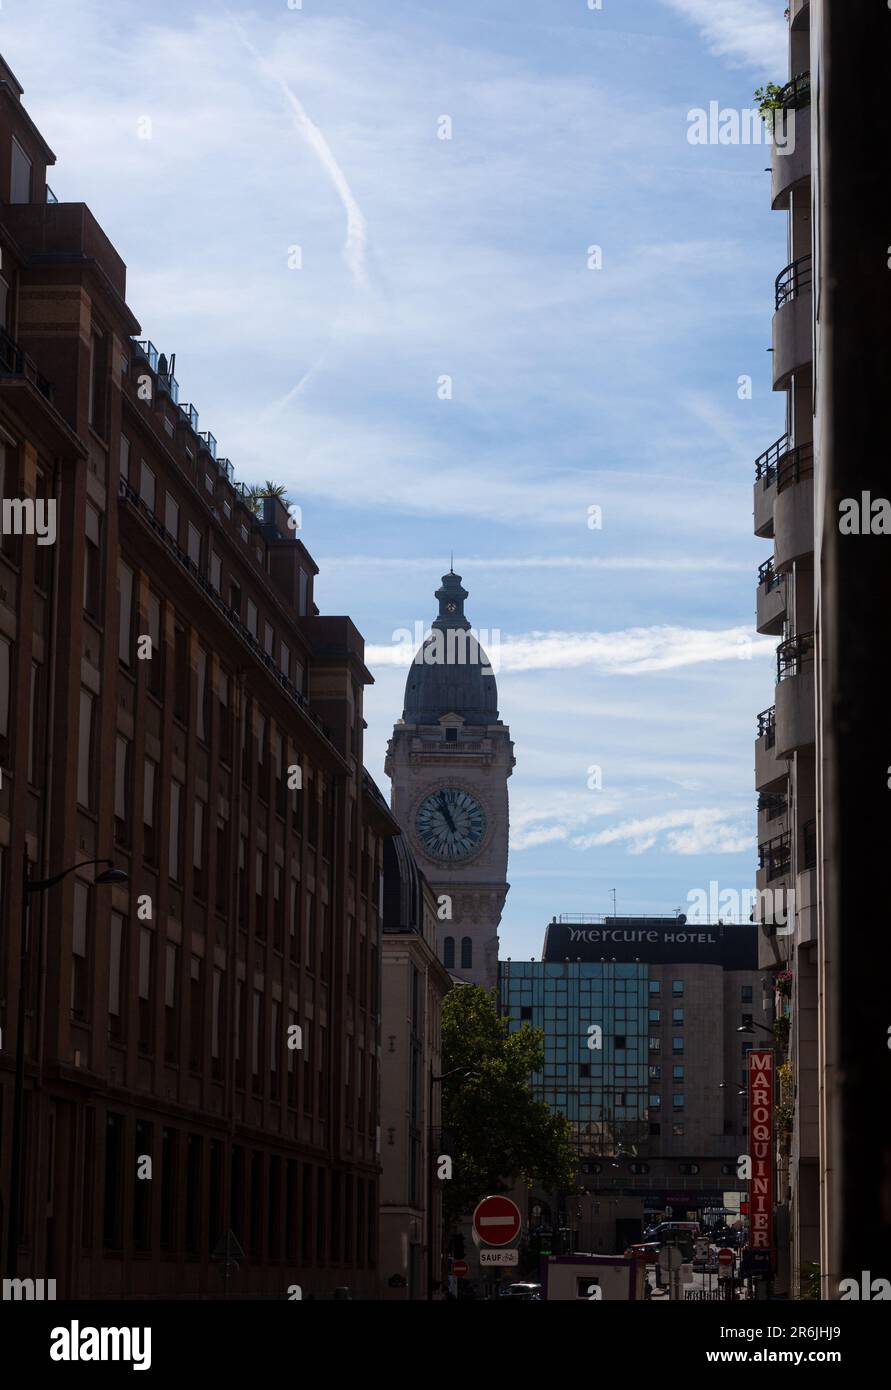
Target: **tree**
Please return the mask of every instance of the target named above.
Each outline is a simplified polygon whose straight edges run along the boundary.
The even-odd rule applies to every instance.
[[[530,1076],[544,1065],[544,1034],[526,1025],[514,1033],[508,1033],[508,1019],[499,1017],[493,999],[480,987],[470,985],[453,988],[444,1000],[442,1021],[443,1073],[458,1072],[442,1080],[442,1127],[452,1138],[453,1177],[444,1187],[445,1217],[449,1225],[486,1195],[508,1189],[518,1178],[528,1185],[536,1182],[546,1190],[578,1190],[575,1153],[571,1144],[568,1120],[531,1095]]]

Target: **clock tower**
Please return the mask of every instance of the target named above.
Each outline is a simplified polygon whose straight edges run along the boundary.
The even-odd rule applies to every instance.
[[[411,843],[418,863],[438,898],[437,954],[453,974],[492,991],[497,985],[498,927],[507,893],[508,819],[507,781],[515,762],[509,728],[499,719],[496,680],[489,658],[472,634],[463,607],[468,595],[459,575],[449,571],[436,593],[440,608],[431,631],[415,655],[406,682],[404,710],[389,742],[385,768],[392,781],[391,808]]]

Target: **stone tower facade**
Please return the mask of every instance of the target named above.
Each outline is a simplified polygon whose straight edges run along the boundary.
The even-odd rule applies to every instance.
[[[498,928],[508,889],[507,870],[509,824],[507,782],[515,762],[509,728],[499,719],[496,678],[488,657],[471,633],[463,605],[468,596],[459,576],[449,571],[436,594],[440,610],[408,673],[402,719],[396,722],[384,765],[392,783],[391,805],[438,900],[437,953],[448,969],[460,978],[490,990],[497,986]]]

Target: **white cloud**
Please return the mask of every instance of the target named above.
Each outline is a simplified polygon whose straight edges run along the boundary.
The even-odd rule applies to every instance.
[[[756,68],[764,73],[766,80],[776,80],[776,74],[784,62],[788,39],[788,31],[779,0],[662,0],[666,5],[696,25],[705,39],[710,52],[733,63]]]
[[[644,819],[631,819],[586,836],[578,837],[571,842],[576,848],[585,849],[625,842],[630,854],[641,854],[658,843],[667,852],[685,856],[709,853],[733,854],[744,852],[754,847],[755,838],[751,830],[730,819],[725,811],[711,808],[672,811]]]

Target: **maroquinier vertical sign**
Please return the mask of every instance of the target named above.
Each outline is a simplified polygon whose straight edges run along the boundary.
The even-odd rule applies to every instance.
[[[752,1167],[750,1181],[750,1248],[770,1251],[773,1264],[773,1188],[774,1110],[774,1050],[753,1050],[748,1053],[749,1081],[749,1123]]]

